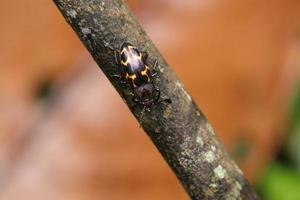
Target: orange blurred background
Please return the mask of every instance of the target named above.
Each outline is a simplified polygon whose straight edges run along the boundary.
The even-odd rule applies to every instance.
[[[65,21],[52,1],[33,0],[21,1],[0,1],[0,126],[0,199],[10,200],[25,199],[72,199],[76,200],[95,199],[189,199],[172,172],[145,134],[111,85],[99,69]],[[129,5],[159,49],[184,83],[197,103],[213,125],[225,146],[242,169],[249,180],[255,184],[268,164],[273,160],[285,138],[285,128],[288,104],[299,79],[300,51],[300,2],[296,0],[275,0],[271,2],[266,0],[200,0],[147,0],[128,0]]]

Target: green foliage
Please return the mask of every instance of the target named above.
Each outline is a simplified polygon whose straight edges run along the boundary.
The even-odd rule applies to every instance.
[[[299,89],[293,102],[290,117],[290,133],[287,146],[287,150],[288,156],[292,161],[300,172],[300,89]]]
[[[279,156],[276,163],[272,164],[268,169],[262,179],[258,187],[260,193],[264,200],[300,200],[300,86],[293,100],[290,111],[288,128],[287,129],[287,139]]]
[[[300,173],[299,173],[295,170],[284,165],[277,163],[275,163],[268,169],[259,186],[259,190],[264,200],[300,200]]]
[[[300,115],[300,85],[292,103],[290,115],[291,128],[293,128],[294,125],[299,125]]]

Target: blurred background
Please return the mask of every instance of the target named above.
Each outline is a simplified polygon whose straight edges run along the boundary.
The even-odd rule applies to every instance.
[[[174,175],[129,111],[65,21],[52,1],[38,0],[16,1],[0,1],[0,200],[46,200],[51,199],[64,200],[68,199],[81,200],[105,199],[114,200],[122,199],[143,200],[177,199],[186,200],[188,197]],[[300,11],[300,1],[296,0],[226,0],[128,0],[127,2],[159,49],[187,87],[191,94],[215,128],[226,148],[264,199],[271,200],[300,200],[300,194]]]

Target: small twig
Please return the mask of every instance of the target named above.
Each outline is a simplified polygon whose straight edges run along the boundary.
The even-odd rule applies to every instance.
[[[144,112],[142,126],[169,165],[173,170],[192,199],[245,199],[250,200],[259,199],[255,192],[243,175],[241,171],[230,158],[216,136],[212,127],[198,108],[186,90],[173,71],[162,57],[128,8],[122,0],[54,0],[60,11],[89,51],[102,70],[114,86],[137,119],[139,119],[143,106],[135,106],[132,100],[132,88],[126,87],[119,81],[109,75],[120,73],[114,61],[114,55],[112,51],[104,45],[104,42],[110,42],[114,40],[118,43],[125,40],[134,44],[138,41],[141,49],[148,52],[149,56],[149,63],[154,63],[157,58],[159,70],[155,82],[156,87],[160,90],[163,98],[171,98],[172,104],[161,104],[151,107],[151,112]]]

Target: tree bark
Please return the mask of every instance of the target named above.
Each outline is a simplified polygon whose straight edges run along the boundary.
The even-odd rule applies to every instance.
[[[222,146],[212,127],[197,106],[181,82],[153,44],[141,26],[126,5],[122,0],[54,0],[60,11],[89,51],[101,69],[113,85],[136,118],[139,120],[143,106],[135,104],[132,100],[132,88],[123,84],[110,74],[119,74],[119,69],[114,60],[114,53],[103,44],[109,42],[115,41],[115,45],[119,46],[122,41],[126,41],[135,44],[137,40],[140,48],[149,54],[148,63],[154,63],[157,59],[159,66],[158,74],[154,82],[156,87],[160,90],[162,98],[169,98],[173,102],[169,104],[159,103],[151,107],[150,112],[145,112],[142,121],[141,125],[169,165],[177,176],[187,192],[192,199],[243,199],[250,200],[259,199],[255,192],[243,175],[243,173],[231,159]]]

